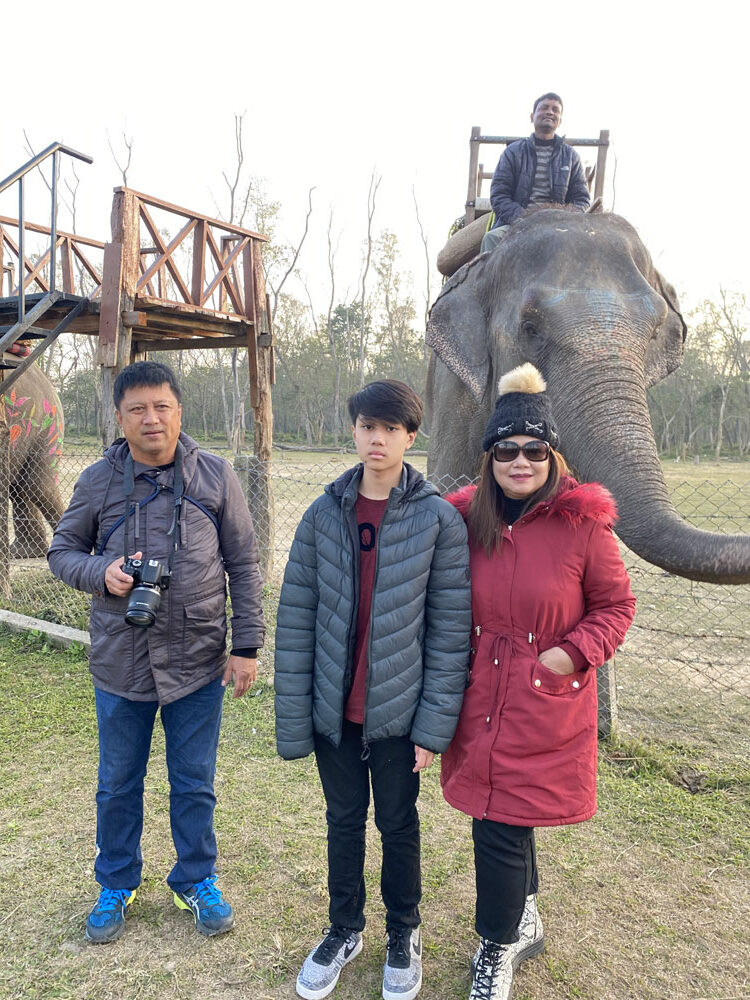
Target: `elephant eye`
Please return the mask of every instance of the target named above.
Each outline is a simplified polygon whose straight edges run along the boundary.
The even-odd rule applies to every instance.
[[[527,320],[522,323],[522,332],[524,336],[530,339],[540,336],[536,327],[532,322]]]

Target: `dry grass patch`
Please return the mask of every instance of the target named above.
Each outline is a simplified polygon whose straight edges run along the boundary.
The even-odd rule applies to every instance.
[[[5,901],[0,914],[0,997],[84,1000],[163,1000],[280,1000],[293,997],[298,966],[326,923],[326,848],[322,798],[313,760],[284,763],[274,755],[270,656],[263,654],[260,679],[247,699],[226,702],[217,778],[221,884],[236,909],[237,927],[223,938],[204,940],[195,933],[189,916],[174,907],[164,880],[173,862],[162,738],[158,724],[146,789],[145,874],[124,938],[110,946],[86,946],[82,924],[97,891],[92,875],[95,810],[96,737],[92,695],[85,660],[6,636],[0,638],[0,753],[4,780],[0,794],[0,865]],[[547,953],[521,967],[513,1000],[713,1000],[746,997],[750,988],[741,958],[750,948],[748,775],[746,758],[727,747],[719,771],[708,773],[699,793],[691,795],[679,777],[697,763],[689,748],[656,742],[611,745],[600,765],[600,812],[590,824],[538,832],[542,909],[548,941]],[[422,797],[425,946],[424,1000],[467,997],[473,947],[473,870],[469,820],[443,803],[435,768],[424,779]],[[364,953],[344,973],[334,996],[341,1000],[376,1000],[380,995],[384,943],[377,835],[371,827],[367,862],[368,918]]]

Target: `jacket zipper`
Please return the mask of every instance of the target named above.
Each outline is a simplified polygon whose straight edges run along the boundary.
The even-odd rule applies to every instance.
[[[366,734],[367,706],[371,680],[371,653],[373,622],[373,610],[376,593],[376,585],[379,567],[381,533],[386,523],[390,501],[386,505],[381,521],[376,533],[376,559],[370,608],[368,630],[367,657],[367,666],[365,696],[363,710],[362,747],[361,760],[367,760],[370,755],[370,749]]]
[[[347,688],[351,689],[347,682],[353,673],[353,664],[354,642],[352,641],[358,608],[359,598],[359,552],[352,528],[357,523],[353,504],[345,517],[346,531],[350,541],[353,567],[352,578],[352,598],[350,618],[346,641],[347,647],[347,657],[345,666],[344,681],[342,689],[342,705],[339,730],[339,744],[342,738],[345,707],[345,700],[348,695]]]

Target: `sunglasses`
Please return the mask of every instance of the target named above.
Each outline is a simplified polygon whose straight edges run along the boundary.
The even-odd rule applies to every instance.
[[[492,451],[494,460],[500,463],[506,463],[515,460],[521,450],[528,461],[540,463],[547,460],[550,452],[550,446],[546,441],[534,440],[521,445],[516,442],[508,441],[502,441],[494,445]]]

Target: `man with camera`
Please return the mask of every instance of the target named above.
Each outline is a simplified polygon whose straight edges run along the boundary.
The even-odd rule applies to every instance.
[[[177,860],[167,880],[179,908],[192,912],[197,930],[208,936],[228,931],[235,921],[232,909],[216,885],[216,840],[213,827],[215,765],[225,686],[233,680],[235,698],[245,694],[257,675],[257,650],[263,643],[262,583],[253,524],[239,482],[227,461],[202,450],[181,429],[181,393],[173,373],[166,365],[140,361],[125,368],[113,384],[116,415],[123,434],[99,460],[82,473],[47,555],[52,572],[66,583],[92,595],[90,667],[94,684],[99,738],[95,877],[102,891],[86,922],[86,940],[97,943],[112,942],[124,931],[126,912],[140,883],[142,866],[143,788],[156,712],[160,708],[170,786],[170,822]],[[232,653],[226,654],[226,577],[232,601]]]

